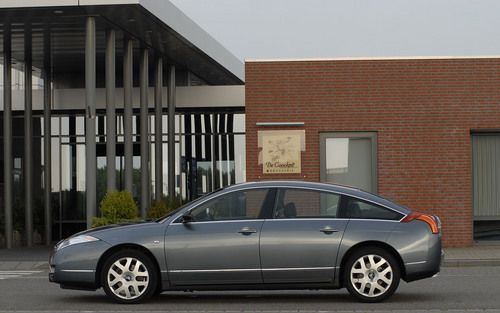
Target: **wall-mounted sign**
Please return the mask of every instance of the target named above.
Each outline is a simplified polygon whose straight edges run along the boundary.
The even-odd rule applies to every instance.
[[[294,174],[301,173],[301,152],[303,149],[304,135],[304,131],[260,131],[259,136],[262,150],[261,151],[261,163],[263,167],[263,174]]]

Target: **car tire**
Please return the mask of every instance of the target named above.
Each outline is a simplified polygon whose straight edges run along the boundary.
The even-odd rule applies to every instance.
[[[132,304],[139,303],[151,297],[157,289],[158,283],[158,274],[153,262],[147,255],[137,250],[127,249],[115,253],[109,257],[104,263],[101,274],[101,283],[106,294],[116,302],[126,304]]]
[[[384,301],[394,293],[400,283],[401,272],[399,263],[395,257],[386,250],[378,247],[363,247],[353,252],[348,258],[345,264],[343,279],[344,283],[350,294],[360,301],[371,303]]]

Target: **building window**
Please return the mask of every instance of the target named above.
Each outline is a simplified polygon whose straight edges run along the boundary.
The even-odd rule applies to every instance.
[[[356,187],[373,193],[377,193],[377,150],[376,133],[360,132],[344,133],[346,132],[336,132],[334,133],[324,133],[320,134],[320,157],[321,181]]]

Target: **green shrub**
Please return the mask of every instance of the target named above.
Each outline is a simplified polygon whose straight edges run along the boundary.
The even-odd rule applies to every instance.
[[[167,206],[166,202],[162,199],[153,202],[152,205],[147,212],[147,218],[150,219],[157,219],[165,215],[171,211],[173,210]]]
[[[107,225],[112,224],[113,224],[108,218],[102,217],[94,217],[92,221],[92,227],[98,227]]]
[[[154,201],[152,205],[149,209],[147,213],[147,218],[152,219],[157,219],[162,217],[174,210],[180,207],[183,203],[181,197],[168,197],[162,196],[160,200]]]
[[[100,204],[101,217],[94,217],[92,225],[94,227],[118,223],[134,221],[138,219],[139,211],[131,193],[127,191],[114,191],[106,194]]]

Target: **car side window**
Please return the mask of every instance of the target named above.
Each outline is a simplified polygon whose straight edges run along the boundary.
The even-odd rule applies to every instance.
[[[280,189],[277,202],[273,214],[273,218],[296,218],[329,217],[337,217],[338,210],[340,203],[340,195],[332,193],[303,189],[289,188],[287,189]]]
[[[266,207],[272,207],[274,201],[274,197],[268,197],[269,189],[252,189],[254,190],[238,191],[222,195],[214,199],[208,201],[191,210],[190,214],[193,218],[193,222],[208,221],[232,220],[249,219],[254,219],[259,218],[260,212]]]
[[[400,220],[403,216],[402,214],[384,207],[368,202],[364,201],[354,198],[348,198],[346,210],[346,217],[357,219],[371,219],[394,220]]]

